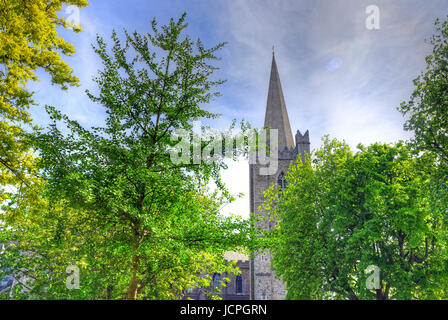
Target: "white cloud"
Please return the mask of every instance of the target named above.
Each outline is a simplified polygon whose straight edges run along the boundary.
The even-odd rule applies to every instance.
[[[229,169],[223,172],[222,178],[224,183],[228,186],[230,191],[232,195],[236,195],[243,194],[244,196],[236,199],[235,201],[227,205],[223,208],[221,212],[226,215],[232,214],[236,214],[241,215],[247,218],[249,217],[250,208],[249,203],[249,166],[248,161],[240,160],[241,161],[228,162]]]

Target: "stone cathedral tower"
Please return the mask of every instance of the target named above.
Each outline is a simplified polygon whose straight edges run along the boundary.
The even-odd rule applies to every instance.
[[[272,175],[260,175],[260,170],[261,164],[252,164],[249,169],[250,179],[250,212],[259,213],[266,215],[266,213],[258,210],[259,206],[263,203],[264,199],[263,193],[272,183],[276,184],[278,188],[285,188],[286,184],[285,175],[290,165],[296,160],[298,155],[310,150],[309,134],[308,130],[303,136],[298,130],[294,140],[291,129],[276,62],[274,54],[273,54],[269,86],[264,126],[273,129],[278,129],[278,168],[276,173]],[[252,259],[250,264],[251,282],[251,299],[256,300],[280,300],[284,299],[286,292],[285,286],[280,279],[275,278],[275,270],[271,269],[271,260],[272,256],[268,251],[262,254],[258,254]],[[270,230],[276,222],[263,221],[258,223],[257,227],[261,227],[266,230]]]

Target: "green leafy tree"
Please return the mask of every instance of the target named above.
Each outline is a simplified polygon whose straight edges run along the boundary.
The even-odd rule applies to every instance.
[[[281,221],[271,235],[274,266],[287,285],[289,299],[426,299],[447,298],[447,267],[448,257],[446,244],[447,236],[446,213],[433,204],[431,193],[431,178],[435,165],[434,157],[428,154],[417,156],[406,146],[400,143],[394,145],[376,144],[366,147],[359,145],[359,151],[354,155],[346,144],[326,138],[322,147],[306,159],[305,164],[292,167],[287,175],[288,185],[279,198],[272,186],[267,193],[269,200],[265,205]],[[368,288],[366,280],[371,276],[366,270],[371,265],[380,269],[379,287]]]
[[[51,1],[37,0],[9,0],[0,2],[0,203],[6,199],[6,194],[1,186],[12,185],[20,188],[29,187],[36,182],[35,176],[31,174],[34,169],[34,155],[30,148],[29,141],[22,136],[26,125],[32,125],[32,120],[28,112],[29,105],[33,103],[32,94],[26,88],[27,82],[39,80],[35,72],[41,68],[50,75],[52,83],[59,85],[64,89],[78,85],[79,80],[73,75],[73,70],[62,59],[62,55],[69,56],[74,54],[75,50],[73,45],[58,35],[57,27],[70,28],[76,32],[81,32],[80,26],[72,24],[58,14],[64,5],[72,5],[82,9],[88,2],[84,0]]]
[[[446,164],[448,163],[448,58],[448,21],[441,22],[438,18],[435,23],[435,33],[430,39],[430,44],[433,46],[432,53],[426,57],[427,70],[414,80],[415,89],[409,101],[402,103],[399,109],[408,119],[405,124],[405,129],[415,133],[414,142],[418,148],[431,151],[438,155],[442,161]]]
[[[176,23],[173,19],[159,30],[154,19],[151,33],[143,36],[135,32],[131,35],[126,32],[124,46],[114,31],[112,35],[113,46],[110,50],[102,38],[98,37],[95,51],[102,59],[104,67],[96,79],[99,89],[98,94],[87,93],[92,100],[104,106],[107,115],[106,126],[86,129],[51,107],[47,109],[53,122],[48,131],[35,134],[33,140],[39,148],[42,172],[46,181],[46,196],[52,209],[43,218],[36,212],[36,222],[29,219],[29,212],[11,203],[6,211],[13,230],[24,230],[12,233],[20,249],[15,250],[15,269],[36,271],[31,296],[54,298],[66,297],[81,298],[173,299],[182,297],[188,287],[209,286],[209,273],[238,272],[233,265],[225,262],[222,256],[226,250],[240,250],[249,244],[249,222],[237,217],[225,217],[220,214],[220,207],[232,198],[220,180],[220,169],[225,167],[222,158],[213,163],[187,164],[172,164],[169,151],[178,143],[170,138],[175,129],[191,130],[193,120],[217,117],[202,107],[218,94],[211,89],[223,82],[210,79],[215,67],[208,62],[217,59],[215,53],[224,43],[207,50],[200,40],[194,42],[188,36],[182,37],[182,31],[187,27],[184,14]],[[79,266],[81,273],[81,288],[68,292],[65,286],[65,269],[69,263]],[[211,179],[218,185],[218,191],[210,192],[206,186]],[[67,135],[63,133],[58,125],[62,119]],[[47,222],[41,227],[36,223],[40,218]],[[19,256],[18,251],[36,253]],[[30,243],[30,248],[21,247],[26,243]],[[42,236],[36,237],[35,228]],[[33,257],[33,268],[28,267]]]
[[[64,5],[72,5],[82,9],[88,2],[84,0],[55,1],[31,0],[26,1],[14,0],[0,1],[0,204],[8,203],[15,208],[11,213],[0,210],[0,244],[7,245],[9,250],[5,253],[0,255],[0,279],[5,270],[13,270],[17,263],[10,254],[11,250],[15,251],[24,261],[27,257],[17,250],[16,242],[10,242],[18,237],[13,235],[10,223],[19,221],[19,212],[28,211],[15,231],[25,228],[26,222],[34,221],[29,212],[38,210],[41,217],[45,214],[44,210],[48,205],[46,201],[42,199],[44,183],[37,175],[36,158],[30,142],[23,133],[29,129],[33,129],[31,116],[28,111],[29,106],[34,103],[33,99],[33,93],[26,89],[28,82],[40,80],[36,74],[36,70],[43,70],[50,75],[52,83],[61,86],[64,90],[71,86],[77,86],[79,81],[73,74],[73,70],[63,61],[62,56],[72,56],[75,52],[75,48],[71,43],[67,43],[57,32],[58,27],[70,28],[76,32],[81,32],[80,26],[71,24],[64,17],[58,16]],[[37,224],[33,227],[36,235],[43,231],[36,228]],[[29,246],[25,240],[21,248]],[[24,289],[29,286],[23,282]],[[5,269],[6,265],[12,269]]]
[[[432,152],[436,156],[438,161],[437,169],[432,174],[430,195],[432,199],[432,203],[437,209],[447,212],[448,208],[448,117],[448,20],[442,21],[438,18],[435,22],[435,31],[433,36],[429,39],[429,43],[432,47],[432,52],[426,58],[426,70],[414,80],[415,88],[409,100],[402,103],[399,109],[405,117],[407,119],[404,126],[405,130],[411,131],[415,134],[411,142],[415,150]]]

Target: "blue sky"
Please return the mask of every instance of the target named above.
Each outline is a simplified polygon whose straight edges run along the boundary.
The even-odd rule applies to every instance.
[[[234,118],[247,120],[254,126],[262,126],[264,117],[273,44],[293,132],[310,129],[312,148],[318,148],[324,133],[345,140],[354,148],[358,143],[370,144],[377,141],[388,142],[407,139],[410,135],[402,130],[404,119],[396,109],[401,102],[408,99],[413,89],[412,80],[425,68],[425,57],[432,48],[424,42],[433,32],[434,20],[438,17],[444,19],[448,13],[448,1],[444,0],[330,0],[165,0],[161,1],[127,0],[91,0],[89,6],[81,10],[79,18],[84,31],[78,35],[65,31],[60,32],[66,39],[74,44],[77,50],[75,56],[65,59],[74,69],[81,82],[81,87],[64,92],[55,86],[50,86],[48,76],[41,74],[41,81],[30,86],[36,92],[34,100],[41,105],[31,108],[36,123],[45,126],[47,119],[42,106],[46,104],[54,105],[85,126],[101,125],[106,117],[101,106],[92,103],[85,94],[85,89],[96,90],[92,79],[101,66],[91,47],[98,34],[108,40],[113,28],[122,33],[123,27],[130,31],[149,32],[151,18],[156,17],[160,24],[168,23],[170,17],[178,18],[186,10],[189,24],[187,31],[193,38],[200,37],[208,47],[224,41],[230,42],[220,53],[222,59],[217,76],[228,81],[220,89],[222,96],[206,107],[211,111],[221,113],[222,117],[209,123],[214,128],[225,129]],[[224,177],[231,191],[248,194],[249,186],[247,162],[233,163]],[[368,16],[365,11],[368,5],[376,5],[380,10],[380,30],[368,30],[364,24]],[[233,212],[247,216],[249,209],[248,196],[225,208],[225,212]]]

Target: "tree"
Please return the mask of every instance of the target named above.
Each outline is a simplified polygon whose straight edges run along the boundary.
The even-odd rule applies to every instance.
[[[51,209],[47,219],[48,229],[38,242],[46,244],[26,252],[36,252],[34,265],[53,282],[44,281],[33,289],[38,296],[56,297],[67,296],[82,298],[136,298],[169,299],[181,298],[185,289],[206,284],[209,279],[206,275],[215,272],[237,272],[232,265],[226,264],[222,256],[226,250],[238,250],[249,244],[249,222],[236,217],[223,217],[218,210],[230,196],[220,180],[220,169],[224,167],[223,158],[211,163],[172,164],[170,152],[178,142],[171,139],[171,133],[176,129],[191,130],[193,120],[216,117],[201,107],[218,94],[211,89],[223,82],[210,79],[215,68],[208,61],[217,59],[214,53],[222,48],[224,43],[207,50],[200,40],[194,42],[187,36],[181,39],[181,33],[187,26],[184,14],[176,23],[173,19],[159,30],[155,19],[152,23],[152,33],[143,36],[135,32],[131,35],[126,32],[124,46],[115,31],[112,35],[113,45],[111,53],[103,39],[98,37],[95,51],[103,61],[104,68],[96,79],[99,89],[98,96],[88,92],[89,98],[105,107],[107,118],[105,127],[95,127],[89,131],[48,105],[47,110],[53,122],[47,132],[39,131],[31,137],[39,149],[41,159],[40,166],[46,181],[46,194],[50,208],[62,205],[60,210]],[[81,290],[68,293],[61,273],[69,262],[81,268]],[[12,229],[26,229],[29,213],[25,212]],[[33,237],[32,229],[38,226],[31,221],[29,230],[14,233],[24,242],[22,237]],[[220,189],[214,192],[207,191],[206,184],[213,178]],[[49,254],[60,257],[49,265],[41,262]],[[68,134],[63,134],[59,126],[61,119]],[[14,204],[7,211],[14,217]],[[21,263],[26,259],[22,257],[15,259]],[[48,247],[53,250],[45,255]]]
[[[24,133],[32,124],[32,120],[28,112],[29,105],[34,103],[32,97],[33,93],[25,89],[29,80],[39,80],[35,73],[38,69],[42,69],[50,75],[53,84],[59,85],[64,89],[78,84],[78,79],[72,75],[73,71],[62,59],[62,55],[71,56],[75,51],[73,45],[64,41],[57,33],[56,28],[61,26],[65,28],[70,28],[77,32],[81,31],[80,25],[74,25],[63,18],[57,16],[63,5],[70,5],[81,8],[87,5],[87,1],[83,0],[54,1],[32,0],[26,1],[14,0],[0,1],[0,204],[7,202],[11,205],[23,205],[22,209],[31,208],[46,208],[46,202],[42,200],[44,182],[36,176],[36,159],[29,140],[25,137]],[[6,226],[6,220],[10,221],[11,216],[6,219],[4,211],[0,210],[0,243],[4,244],[11,243],[11,229]],[[13,262],[4,260],[9,255],[5,253],[1,257],[2,267]],[[20,210],[16,207],[15,213]]]
[[[438,18],[435,23],[435,34],[431,37],[430,42],[433,47],[432,54],[426,56],[427,70],[414,80],[415,89],[409,101],[402,103],[399,109],[408,118],[404,126],[406,130],[413,131],[415,135],[414,142],[418,148],[433,152],[439,156],[441,161],[448,164],[448,54],[448,21],[441,22]]]
[[[23,137],[24,125],[32,125],[32,120],[27,110],[29,105],[33,103],[32,94],[25,87],[29,80],[38,81],[35,70],[44,69],[51,77],[52,83],[59,85],[64,89],[78,84],[78,79],[72,75],[73,71],[61,58],[61,54],[69,56],[75,52],[73,45],[64,41],[57,33],[56,29],[59,25],[65,28],[71,27],[76,32],[81,31],[80,26],[71,25],[66,19],[57,16],[63,5],[72,5],[81,8],[87,5],[87,0],[48,1],[40,0],[9,0],[0,2],[0,189],[0,204],[4,201],[7,195],[3,190],[2,186],[10,185],[24,189],[36,183],[36,179],[32,173],[34,169],[34,155],[30,148],[29,141]]]
[[[412,143],[414,149],[423,152],[428,151],[437,156],[437,169],[433,173],[431,181],[431,189],[429,194],[432,199],[432,204],[437,207],[437,210],[448,212],[448,132],[448,20],[442,21],[438,18],[435,22],[435,32],[428,42],[432,45],[432,53],[426,57],[426,70],[419,76],[414,81],[415,88],[408,102],[403,102],[399,108],[401,112],[407,119],[404,126],[405,130],[412,131],[414,135]]]
[[[402,143],[391,145],[377,143],[367,147],[359,145],[359,151],[354,155],[346,144],[326,138],[323,146],[307,159],[304,165],[300,164],[291,168],[287,176],[288,186],[278,198],[273,187],[267,192],[271,214],[281,219],[272,236],[273,265],[287,285],[289,299],[429,299],[447,298],[447,266],[448,259],[446,243],[447,237],[446,213],[435,206],[431,198],[431,177],[436,163],[433,156],[427,153],[418,156]],[[367,272],[369,266],[377,266],[380,271],[380,281],[373,291],[367,287],[366,279],[373,275]]]

